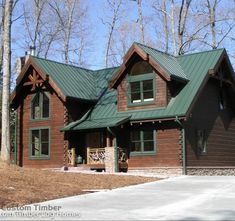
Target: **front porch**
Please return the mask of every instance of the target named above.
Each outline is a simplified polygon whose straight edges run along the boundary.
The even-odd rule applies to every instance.
[[[124,150],[118,147],[109,147],[99,148],[91,147],[87,147],[86,150],[86,159],[82,159],[82,157],[81,156],[76,154],[76,152],[75,148],[70,149],[69,148],[67,157],[68,161],[68,166],[71,167],[77,167],[88,170],[104,171],[109,172],[127,172],[128,168],[128,163],[127,156]]]

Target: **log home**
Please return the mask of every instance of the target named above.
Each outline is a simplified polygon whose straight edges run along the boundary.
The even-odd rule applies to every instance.
[[[126,161],[129,170],[148,171],[159,173],[199,174],[235,174],[235,99],[235,83],[234,72],[225,49],[219,49],[197,53],[177,56],[173,56],[135,42],[126,54],[120,67],[103,69],[94,71],[32,56],[28,57],[17,79],[16,86],[11,99],[12,108],[17,109],[17,141],[15,147],[15,160],[18,165],[28,167],[49,168],[66,166],[70,164],[85,165],[90,168],[103,168],[108,165],[118,171],[118,165],[122,170],[122,162]],[[74,158],[75,153],[77,157],[71,164],[71,154]]]

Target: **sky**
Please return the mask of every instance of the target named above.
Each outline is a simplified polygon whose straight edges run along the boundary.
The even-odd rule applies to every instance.
[[[105,64],[104,65],[105,45],[106,47],[107,28],[101,23],[101,18],[106,19],[110,14],[106,7],[105,0],[82,0],[89,9],[89,32],[91,44],[91,48],[87,54],[88,68],[95,69],[99,69],[104,68]],[[24,19],[22,18],[13,23],[12,30],[12,62],[14,62],[18,56],[24,56],[26,49],[25,47],[24,30],[21,25]],[[151,17],[152,10],[149,6],[149,2],[153,0],[143,0],[143,11],[144,17],[146,24],[146,35],[151,36],[153,41],[157,41],[157,37],[155,31],[148,26],[148,22],[150,23],[154,21]],[[123,15],[124,19],[131,21],[136,21],[138,17],[137,5],[135,1],[128,0],[124,0],[124,3],[127,9]],[[16,9],[14,13],[13,19],[19,16],[22,12],[22,4],[26,4],[28,0],[20,0]],[[226,41],[221,47],[226,47],[228,51],[233,51],[234,47],[234,42],[230,41]],[[222,0],[221,7],[230,7],[231,0]],[[59,61],[63,61],[61,55],[56,54],[48,58]],[[231,56],[232,63],[235,63],[233,57]],[[234,32],[230,34],[235,36]],[[159,45],[158,49],[162,47]]]
[[[85,0],[84,2],[89,9],[89,22],[90,30],[89,30],[91,37],[92,44],[92,48],[88,56],[88,60],[89,66],[93,69],[97,69],[104,68],[104,62],[105,46],[106,42],[105,40],[107,36],[107,28],[102,23],[101,18],[104,18],[104,15],[108,16],[111,14],[107,10],[107,8],[105,4],[105,0]],[[23,21],[23,17],[12,24],[12,38],[13,36],[12,44],[12,48],[13,62],[17,57],[24,56],[26,50],[25,45],[24,39],[22,36],[24,31],[21,27]],[[130,1],[128,4],[128,7],[131,7],[126,16],[130,19],[134,20],[137,16],[137,9],[135,1]],[[29,0],[20,0],[16,9],[13,15],[13,19],[19,16],[22,12],[22,4],[27,2]],[[56,56],[53,56],[53,60],[61,61],[60,55]]]

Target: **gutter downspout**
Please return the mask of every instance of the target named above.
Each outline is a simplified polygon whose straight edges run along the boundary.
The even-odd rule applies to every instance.
[[[110,127],[107,127],[108,132],[109,132],[113,135],[114,139],[114,144],[115,158],[115,172],[118,172],[118,154],[117,147],[116,134],[112,131]]]
[[[182,138],[182,150],[183,160],[182,158],[183,162],[183,175],[187,175],[187,171],[186,160],[186,144],[185,133],[185,129],[182,123],[179,119],[177,115],[175,121],[179,124],[181,128]]]

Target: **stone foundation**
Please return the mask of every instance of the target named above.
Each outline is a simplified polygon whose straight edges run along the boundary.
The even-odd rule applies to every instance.
[[[215,168],[216,167],[210,168],[206,167],[196,168],[192,168],[188,167],[187,170],[187,175],[191,175],[206,176],[230,176],[230,175],[234,176],[235,174],[235,167],[233,167],[217,168],[219,167]]]
[[[129,168],[128,170],[128,174],[142,175],[146,175],[146,176],[150,175],[157,176],[168,176],[166,177],[174,176],[178,176],[182,175],[182,173],[183,169],[179,167],[158,167],[156,168]]]

